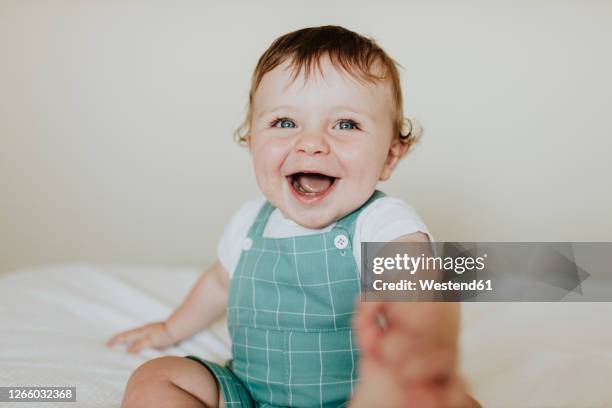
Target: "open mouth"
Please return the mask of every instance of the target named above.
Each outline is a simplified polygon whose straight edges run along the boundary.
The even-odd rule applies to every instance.
[[[309,200],[323,197],[330,191],[332,190],[335,185],[338,178],[320,173],[299,172],[287,176],[287,179],[294,193],[300,197]]]

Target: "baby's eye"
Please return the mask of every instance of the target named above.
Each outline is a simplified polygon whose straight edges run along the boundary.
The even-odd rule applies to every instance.
[[[356,122],[352,120],[348,119],[343,119],[338,122],[337,126],[339,126],[339,129],[346,130],[358,130],[360,125]]]
[[[293,128],[295,127],[295,123],[289,119],[285,118],[280,118],[274,120],[271,125],[274,127],[287,128]],[[280,125],[280,126],[277,125],[281,124]]]

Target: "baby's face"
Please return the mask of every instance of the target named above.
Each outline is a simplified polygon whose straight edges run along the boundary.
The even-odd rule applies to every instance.
[[[388,83],[362,84],[347,74],[336,69],[326,57],[321,62],[322,77],[318,70],[314,70],[306,83],[303,71],[292,83],[288,60],[264,76],[253,98],[253,112],[249,142],[257,183],[267,199],[287,217],[308,228],[323,228],[361,206],[374,191],[379,180],[388,178],[394,167],[394,160],[388,160],[392,144],[393,112],[391,88]]]

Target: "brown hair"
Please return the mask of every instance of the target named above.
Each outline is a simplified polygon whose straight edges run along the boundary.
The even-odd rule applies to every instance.
[[[363,36],[340,26],[327,25],[302,29],[283,35],[275,40],[260,58],[252,75],[248,106],[247,117],[234,134],[236,141],[242,145],[246,145],[252,118],[254,95],[264,75],[272,70],[287,60],[291,60],[292,76],[292,82],[304,68],[306,81],[315,65],[321,70],[320,62],[321,56],[328,55],[333,66],[347,73],[360,82],[374,83],[378,81],[390,80],[394,107],[393,118],[393,132],[403,142],[409,145],[413,144],[420,135],[413,131],[406,135],[400,135],[403,121],[403,100],[399,74],[397,66],[404,68],[389,56],[374,40]],[[382,76],[375,75],[376,68],[381,68]]]

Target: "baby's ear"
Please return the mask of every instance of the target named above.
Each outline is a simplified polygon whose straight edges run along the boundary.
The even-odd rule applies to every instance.
[[[389,148],[383,169],[381,173],[380,180],[384,181],[388,180],[397,166],[400,161],[405,157],[408,151],[410,144],[405,142],[399,138],[394,138]]]

